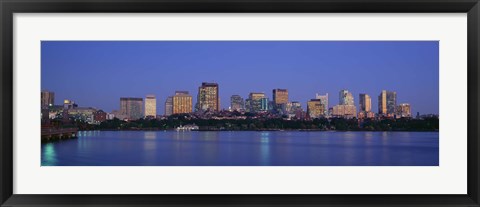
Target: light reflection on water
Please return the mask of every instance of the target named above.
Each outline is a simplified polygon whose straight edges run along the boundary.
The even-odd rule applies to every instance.
[[[77,166],[423,166],[438,166],[438,132],[318,132],[282,131],[241,131],[229,132],[207,131],[203,132],[193,131],[84,131],[78,133],[78,138],[56,142],[42,144],[42,166],[70,165]]]

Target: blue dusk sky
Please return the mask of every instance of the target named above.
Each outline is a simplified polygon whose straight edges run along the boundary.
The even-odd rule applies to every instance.
[[[360,93],[368,93],[372,98],[372,110],[378,113],[378,96],[382,90],[397,91],[397,104],[410,102],[413,116],[418,112],[422,114],[439,114],[439,41],[41,41],[41,89],[55,92],[55,104],[61,104],[64,99],[74,100],[81,107],[94,107],[109,112],[120,109],[120,97],[144,97],[149,93],[157,96],[157,114],[163,114],[165,99],[179,89],[189,91],[196,103],[198,87],[204,82],[215,82],[219,84],[220,102],[221,108],[227,109],[230,104],[230,96],[236,94],[246,98],[250,92],[265,92],[268,97],[272,99],[272,89],[279,88],[289,89],[289,101],[299,101],[305,110],[307,100],[314,98],[316,93],[329,95],[329,108],[339,103],[339,90],[346,89],[352,92],[357,106]]]

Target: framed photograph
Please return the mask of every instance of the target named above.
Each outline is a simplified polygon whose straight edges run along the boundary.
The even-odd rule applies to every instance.
[[[1,127],[0,200],[2,206],[141,206],[360,206],[381,205],[480,206],[479,195],[478,89],[479,85],[479,0],[377,1],[284,1],[278,0],[240,1],[175,1],[153,0],[138,2],[126,0],[88,1],[39,0],[35,1],[1,1]]]

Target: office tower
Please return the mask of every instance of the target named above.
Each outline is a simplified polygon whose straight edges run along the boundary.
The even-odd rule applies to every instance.
[[[196,108],[197,111],[208,111],[206,110],[215,111],[219,111],[220,107],[219,98],[219,87],[217,83],[211,83],[203,82],[201,86],[199,87],[198,92]]]
[[[55,105],[54,104],[54,96],[55,96],[54,92],[46,91],[41,91],[41,107],[44,108]]]
[[[170,96],[166,99],[165,104],[165,116],[169,116],[173,114],[173,98],[174,97]]]
[[[333,107],[332,114],[334,117],[345,118],[353,118],[357,116],[357,113],[356,106],[352,105],[337,105]]]
[[[156,118],[156,99],[155,95],[147,95],[145,99],[145,117],[154,118]]]
[[[188,94],[190,93],[187,91],[176,91],[174,96],[173,97],[173,112],[171,113],[175,114],[190,113],[192,112],[192,96]]]
[[[352,93],[347,90],[341,90],[339,93],[339,104],[342,105],[354,105],[354,99]]]
[[[249,94],[249,98],[246,101],[246,108],[247,112],[251,112],[255,113],[256,112],[260,112],[262,109],[262,99],[266,97],[264,93],[257,93],[253,92]]]
[[[360,109],[358,110],[365,112],[370,112],[371,110],[371,97],[367,94],[360,94],[359,97],[359,105]]]
[[[401,103],[403,104],[399,104],[396,109],[397,111],[396,115],[398,115],[396,116],[400,118],[403,117],[411,117],[411,108],[409,103]]]
[[[244,100],[241,96],[237,95],[232,95],[230,99],[231,103],[230,109],[233,111],[239,111],[244,110]]]
[[[383,90],[382,91],[378,98],[378,102],[379,114],[386,116],[394,116],[392,115],[396,113],[395,107],[396,109],[396,92],[395,92]]]
[[[126,118],[132,120],[136,120],[144,117],[144,112],[143,108],[144,106],[143,102],[143,98],[137,98],[123,97],[121,98],[120,99],[120,111],[123,116],[124,114]]]
[[[275,105],[286,104],[288,101],[288,90],[286,89],[273,89],[273,101]]]
[[[320,99],[311,99],[311,100],[307,102],[307,112],[311,119],[312,118],[319,118],[323,116],[324,116],[325,110],[325,105],[323,105]]]
[[[269,102],[269,99],[265,97],[263,98],[261,98],[260,101],[260,111],[264,112],[269,110],[269,109],[273,107],[271,106],[273,103],[274,102]]]
[[[324,116],[328,116],[329,115],[328,111],[329,107],[328,100],[328,93],[324,94],[326,95],[321,95],[317,93],[316,95],[316,99],[319,99],[324,106],[324,110],[323,114]]]

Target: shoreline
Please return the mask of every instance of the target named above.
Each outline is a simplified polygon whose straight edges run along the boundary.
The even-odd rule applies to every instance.
[[[180,130],[178,131],[174,129],[98,129],[94,130],[80,130],[77,132],[81,132],[86,131],[84,132],[93,131],[166,131],[189,132],[211,132],[215,131],[232,132],[263,132],[268,131],[289,132],[439,132],[439,130],[420,130],[416,131],[406,130],[355,130],[330,130],[308,129],[272,129],[250,130]]]

